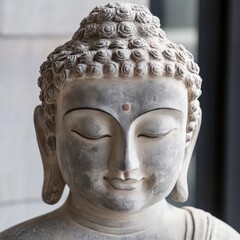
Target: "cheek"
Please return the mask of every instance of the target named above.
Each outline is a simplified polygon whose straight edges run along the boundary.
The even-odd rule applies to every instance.
[[[144,167],[148,175],[153,177],[157,182],[168,183],[175,179],[178,174],[184,157],[185,143],[184,136],[173,134],[174,135],[164,137],[163,139],[156,140],[152,139],[145,143],[143,148],[141,148],[141,163]]]
[[[146,144],[142,150],[142,157],[141,159],[143,168],[148,179],[146,186],[147,191],[152,194],[152,201],[155,202],[165,198],[169,195],[173,188],[176,182],[179,175],[184,157],[185,141],[183,138],[174,136],[176,137],[171,137],[154,142]]]
[[[76,136],[71,133],[63,132],[58,138],[57,148],[60,167],[64,176],[65,180],[68,182],[72,182],[73,180],[79,184],[82,182],[88,183],[87,182],[95,181],[95,179],[104,174],[104,172],[107,168],[110,154],[108,144],[105,140],[98,141],[94,142],[83,140]],[[95,169],[98,169],[97,173],[96,173]]]

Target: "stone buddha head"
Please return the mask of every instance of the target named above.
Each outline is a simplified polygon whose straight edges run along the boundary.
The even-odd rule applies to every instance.
[[[54,50],[40,68],[39,87],[41,88],[40,99],[43,103],[35,108],[34,118],[36,131],[44,168],[43,200],[50,205],[58,202],[67,183],[70,192],[66,202],[59,208],[52,212],[29,220],[0,233],[0,239],[98,239],[111,240],[164,239],[204,240],[239,239],[239,234],[229,226],[204,211],[190,207],[177,208],[168,203],[165,198],[170,195],[175,201],[185,201],[188,197],[187,174],[189,164],[201,123],[201,111],[198,100],[201,93],[201,79],[199,75],[199,69],[192,56],[184,47],[168,40],[160,26],[159,19],[153,16],[146,7],[124,3],[111,3],[104,6],[96,7],[81,23],[79,28],[70,41]]]
[[[59,201],[66,183],[69,187],[73,198],[80,201],[84,199],[106,209],[120,212],[138,211],[164,199],[170,194],[175,201],[184,201],[188,198],[187,173],[193,149],[197,138],[201,120],[201,111],[199,105],[198,98],[201,94],[201,79],[199,75],[199,68],[192,55],[181,45],[171,42],[160,27],[159,19],[151,14],[146,7],[138,5],[122,3],[112,3],[92,9],[88,17],[84,18],[72,39],[54,50],[42,65],[38,84],[41,89],[40,98],[42,105],[36,107],[34,115],[37,137],[44,167],[43,199],[46,203],[53,204]]]

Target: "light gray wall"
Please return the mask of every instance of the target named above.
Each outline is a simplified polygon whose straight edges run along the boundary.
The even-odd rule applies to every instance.
[[[0,33],[7,35],[32,35],[37,36],[48,35],[61,35],[72,34],[76,29],[82,18],[88,15],[89,12],[97,5],[101,5],[116,1],[108,0],[50,0],[52,1],[46,0],[0,0],[0,17],[1,22],[0,29]],[[128,0],[127,2],[142,4],[148,6],[148,0]]]
[[[0,133],[0,222],[0,231],[13,225],[30,218],[54,209],[57,206],[48,206],[41,201],[41,189],[43,177],[42,167],[39,153],[36,141],[33,123],[33,113],[34,107],[40,103],[38,98],[39,92],[37,85],[38,72],[40,64],[45,60],[47,55],[54,50],[54,48],[68,40],[76,29],[77,29],[81,19],[86,16],[94,6],[111,2],[111,0],[43,0],[0,0],[0,124],[1,128]],[[148,0],[128,0],[128,2],[143,4],[148,6]]]
[[[165,27],[176,28],[178,27],[183,28],[193,28],[197,26],[198,14],[198,0],[163,0],[164,6],[165,13],[164,11],[165,21]]]

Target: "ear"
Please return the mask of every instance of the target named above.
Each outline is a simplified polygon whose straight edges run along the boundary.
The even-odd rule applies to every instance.
[[[49,204],[54,204],[58,202],[63,192],[65,186],[65,182],[62,175],[58,162],[58,160],[55,148],[55,135],[51,135],[49,136],[44,113],[42,106],[38,105],[35,109],[34,114],[34,121],[37,138],[43,164],[44,172],[44,180],[42,194],[43,201]]]
[[[182,169],[180,173],[176,183],[170,195],[173,200],[177,202],[185,202],[188,198],[188,194],[189,196],[188,190],[187,175],[190,162],[194,148],[196,143],[200,128],[201,124],[202,114],[201,115],[201,110],[199,110],[199,117],[196,121],[196,126],[192,134],[191,138],[186,144],[185,152]]]

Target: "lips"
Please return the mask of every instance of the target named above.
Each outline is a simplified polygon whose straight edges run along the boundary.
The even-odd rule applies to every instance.
[[[119,178],[115,178],[111,179],[105,178],[106,181],[110,184],[112,188],[119,190],[125,190],[130,191],[136,189],[139,185],[143,179],[138,180],[134,179],[128,179],[124,180]]]

